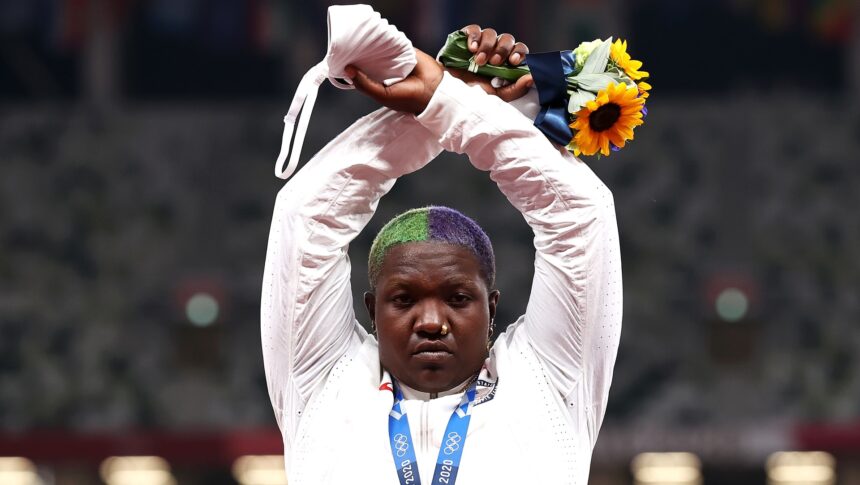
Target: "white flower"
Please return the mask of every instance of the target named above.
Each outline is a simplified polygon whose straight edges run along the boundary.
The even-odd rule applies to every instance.
[[[596,47],[600,45],[603,41],[600,39],[596,39],[590,42],[583,42],[573,51],[574,57],[575,55],[576,69],[577,71],[581,70],[585,63],[588,57]]]

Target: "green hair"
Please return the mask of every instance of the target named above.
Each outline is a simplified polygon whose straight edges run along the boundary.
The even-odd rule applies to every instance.
[[[431,206],[409,210],[394,217],[378,233],[371,247],[368,262],[368,275],[371,288],[375,288],[384,259],[389,250],[396,245],[413,242],[443,242],[462,246],[471,250],[478,260],[484,280],[490,288],[494,285],[495,271],[495,261],[492,246],[488,237],[476,222],[456,210],[439,206]]]

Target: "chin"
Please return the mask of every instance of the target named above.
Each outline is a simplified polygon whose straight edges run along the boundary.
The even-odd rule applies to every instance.
[[[419,391],[432,394],[437,393],[445,392],[453,388],[457,385],[439,385],[431,384],[419,383],[413,388]]]
[[[410,387],[419,391],[429,393],[436,393],[448,391],[461,383],[465,378],[461,379],[442,369],[425,368],[412,376],[414,383]]]

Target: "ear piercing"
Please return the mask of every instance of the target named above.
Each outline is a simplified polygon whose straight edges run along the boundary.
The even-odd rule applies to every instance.
[[[449,330],[448,326],[446,323],[442,325],[440,334],[444,336],[448,334]]]

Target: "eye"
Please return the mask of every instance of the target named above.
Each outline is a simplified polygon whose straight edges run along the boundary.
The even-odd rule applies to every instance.
[[[467,303],[472,300],[471,296],[465,293],[459,292],[452,295],[449,299],[450,304],[458,305],[462,305]]]
[[[390,301],[397,306],[405,307],[411,305],[413,302],[412,298],[408,294],[400,293],[395,295],[391,297]]]

